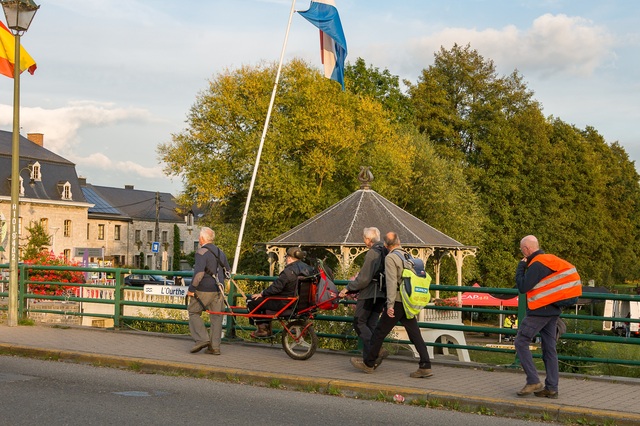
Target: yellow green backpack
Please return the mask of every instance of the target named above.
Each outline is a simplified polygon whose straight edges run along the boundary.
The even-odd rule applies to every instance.
[[[408,253],[404,253],[404,259],[399,252],[395,252],[403,261],[403,266],[405,259],[412,264],[412,269],[404,268],[402,274],[402,281],[399,290],[401,296],[406,317],[410,319],[414,317],[429,303],[431,296],[429,291],[431,280],[430,276],[424,269],[424,263],[421,259],[411,257]]]

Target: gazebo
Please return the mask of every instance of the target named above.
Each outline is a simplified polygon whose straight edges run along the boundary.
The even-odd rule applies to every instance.
[[[427,264],[428,259],[433,258],[436,285],[440,283],[440,268],[443,257],[450,256],[455,261],[457,272],[457,284],[462,286],[462,268],[465,257],[476,254],[476,247],[465,245],[446,235],[402,209],[371,189],[373,176],[368,167],[362,167],[358,177],[361,184],[360,189],[313,217],[266,243],[266,250],[270,257],[272,275],[277,261],[280,271],[284,266],[286,250],[293,246],[323,248],[336,257],[343,272],[349,271],[355,259],[368,249],[363,244],[362,232],[365,227],[377,227],[383,236],[386,232],[393,231],[398,233],[404,249],[410,251],[413,256],[421,259]]]

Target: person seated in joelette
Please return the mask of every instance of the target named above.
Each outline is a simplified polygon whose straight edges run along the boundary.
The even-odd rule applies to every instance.
[[[296,288],[299,276],[308,276],[313,275],[314,271],[312,267],[302,261],[306,254],[298,247],[292,247],[287,250],[286,262],[286,266],[274,282],[260,293],[251,295],[247,300],[247,308],[252,312],[262,314],[268,311],[279,311],[287,304],[287,300],[268,300],[255,312],[253,311],[262,303],[264,299],[270,296],[291,297],[296,295]],[[256,339],[271,336],[271,320],[250,319],[250,322],[259,328],[250,335]]]

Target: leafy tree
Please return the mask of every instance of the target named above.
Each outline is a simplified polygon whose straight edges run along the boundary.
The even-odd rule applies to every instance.
[[[418,82],[408,88],[415,111],[415,122],[418,129],[429,137],[440,154],[463,164],[467,180],[478,197],[486,218],[479,244],[480,249],[478,259],[481,281],[490,286],[512,286],[515,261],[519,256],[518,240],[528,234],[538,235],[544,249],[567,258],[577,265],[584,279],[594,279],[601,285],[623,277],[638,276],[637,260],[638,216],[638,198],[640,191],[634,165],[617,144],[609,145],[590,127],[582,131],[557,119],[544,117],[540,106],[517,71],[505,77],[498,75],[492,61],[484,58],[469,46],[454,45],[450,50],[441,49],[435,56],[434,64],[424,70]]]
[[[381,71],[376,67],[366,65],[364,59],[358,58],[354,64],[348,63],[345,67],[345,72],[346,90],[357,95],[364,96],[368,96],[376,100],[390,113],[393,120],[399,123],[411,123],[413,114],[412,105],[408,96],[401,91],[399,77],[391,74],[387,69]]]
[[[342,91],[304,62],[295,60],[285,65],[269,129],[266,138],[245,232],[241,271],[251,270],[245,262],[255,243],[267,241],[335,203],[358,188],[357,173],[361,165],[370,165],[376,177],[375,189],[393,202],[400,202],[416,210],[422,195],[415,191],[416,182],[421,184],[420,188],[433,192],[433,198],[453,199],[424,186],[429,175],[440,172],[453,180],[450,186],[439,185],[437,189],[447,192],[460,187],[458,211],[475,209],[471,205],[476,198],[464,194],[465,183],[461,172],[436,171],[440,168],[459,168],[451,162],[429,158],[434,169],[425,169],[418,159],[424,159],[435,153],[425,150],[426,138],[397,125],[397,118],[375,98]],[[220,73],[210,83],[208,89],[199,95],[188,116],[188,128],[172,137],[172,141],[161,145],[158,152],[168,174],[182,177],[185,184],[182,202],[186,204],[216,201],[218,206],[210,219],[219,236],[221,226],[230,232],[237,229],[243,210],[275,74],[275,65],[264,64],[256,67],[245,67]],[[460,224],[460,235],[475,233],[464,229],[466,224]]]
[[[51,237],[39,222],[32,221],[26,229],[29,233],[29,236],[23,252],[23,259],[32,259],[37,257],[37,255],[48,248],[46,247],[51,245]]]

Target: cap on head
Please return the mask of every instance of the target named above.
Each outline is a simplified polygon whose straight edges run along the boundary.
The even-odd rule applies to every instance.
[[[297,259],[301,260],[305,257],[305,252],[299,247],[290,247],[287,251],[287,256]]]

